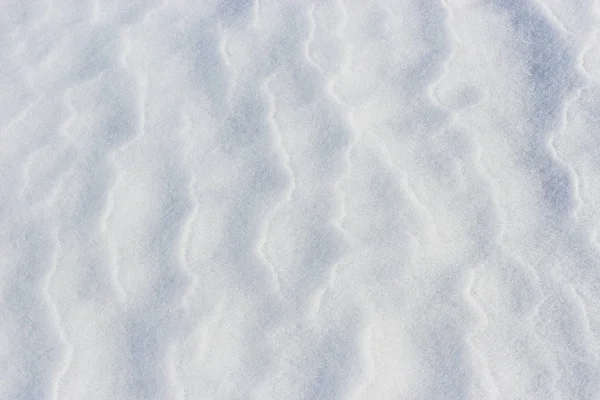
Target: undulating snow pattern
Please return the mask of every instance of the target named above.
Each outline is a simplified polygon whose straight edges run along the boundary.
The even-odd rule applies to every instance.
[[[0,2],[0,302],[0,400],[78,399],[600,399],[600,163],[600,11],[593,0],[384,0],[294,1],[267,0],[153,1],[8,0]]]

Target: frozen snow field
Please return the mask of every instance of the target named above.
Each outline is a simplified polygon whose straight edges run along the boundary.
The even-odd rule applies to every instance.
[[[441,400],[600,399],[600,17],[600,6],[591,0],[0,0],[0,400]]]

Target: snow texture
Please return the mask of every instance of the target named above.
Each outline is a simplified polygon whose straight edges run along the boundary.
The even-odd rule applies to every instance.
[[[423,399],[600,399],[600,6],[593,0],[92,0],[7,0],[0,2],[0,400],[305,399],[348,400]]]

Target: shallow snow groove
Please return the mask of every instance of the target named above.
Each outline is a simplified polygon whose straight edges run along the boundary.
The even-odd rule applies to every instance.
[[[63,2],[29,0],[0,4],[0,135],[0,399],[499,399],[592,399],[600,397],[600,146],[596,129],[600,121],[600,6],[596,0],[465,1],[461,0],[317,0],[107,1]]]

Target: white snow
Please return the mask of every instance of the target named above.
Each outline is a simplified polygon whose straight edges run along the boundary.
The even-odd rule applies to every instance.
[[[0,400],[374,399],[600,399],[600,7],[595,0],[156,0],[8,0],[0,2]]]

